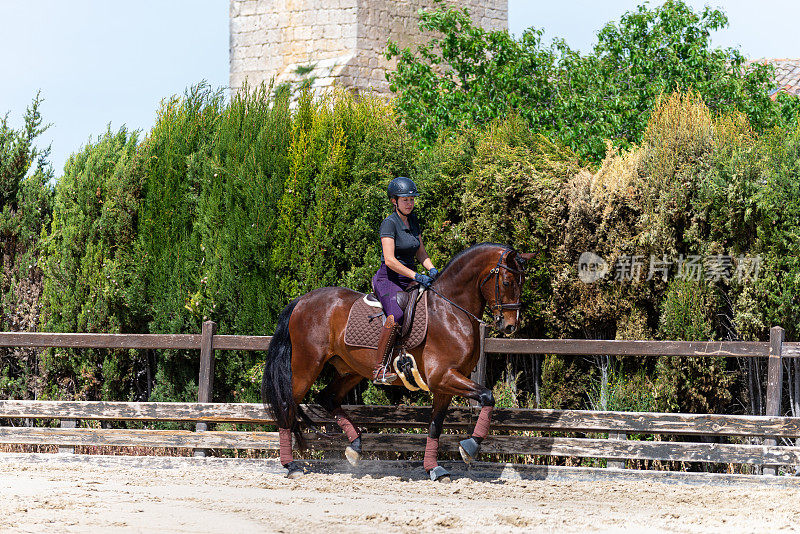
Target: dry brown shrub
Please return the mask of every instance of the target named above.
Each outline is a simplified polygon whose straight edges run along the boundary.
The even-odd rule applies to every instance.
[[[591,177],[590,186],[591,197],[595,205],[602,208],[604,217],[608,215],[613,203],[626,198],[632,198],[635,194],[635,189],[639,186],[641,177],[643,173],[643,151],[635,146],[628,150],[620,153],[618,148],[607,142],[607,154],[601,165],[600,169]]]
[[[715,124],[714,115],[697,92],[690,91],[685,93],[673,93],[668,96],[659,98],[649,121],[643,137],[643,146],[646,166],[651,177],[651,186],[658,187],[687,167],[694,165],[704,154],[714,147]]]
[[[713,149],[719,156],[728,155],[732,149],[742,149],[751,150],[755,145],[757,140],[757,136],[746,116],[740,112],[735,112],[718,117],[715,122],[715,133],[713,141]]]

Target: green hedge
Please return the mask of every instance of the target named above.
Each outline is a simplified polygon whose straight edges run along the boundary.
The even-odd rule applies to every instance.
[[[50,183],[54,173],[48,162],[49,150],[36,147],[37,138],[47,129],[40,112],[41,99],[38,94],[23,116],[24,126],[18,130],[10,126],[7,114],[0,121],[0,263],[0,331],[16,331],[35,330],[39,323],[39,306],[43,276],[41,265],[41,235],[49,226],[52,214],[53,191]],[[35,398],[41,388],[37,352],[29,349],[0,349],[0,397]]]

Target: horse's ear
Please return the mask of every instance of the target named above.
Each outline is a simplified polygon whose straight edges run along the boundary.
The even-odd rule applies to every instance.
[[[517,253],[516,258],[515,258],[520,270],[524,271],[527,269],[528,263],[535,255],[532,253]]]
[[[505,257],[505,261],[508,266],[514,268],[518,269],[521,267],[517,260],[517,256],[518,254],[516,250],[510,249]]]

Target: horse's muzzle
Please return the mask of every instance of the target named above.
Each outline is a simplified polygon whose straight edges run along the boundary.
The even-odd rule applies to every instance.
[[[503,314],[499,314],[494,316],[494,327],[497,331],[502,333],[506,335],[510,335],[514,333],[517,329],[517,321],[511,321],[507,318],[502,315]]]

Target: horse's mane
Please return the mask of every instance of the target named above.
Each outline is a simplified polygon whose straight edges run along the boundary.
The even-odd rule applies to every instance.
[[[506,249],[511,248],[506,245],[495,243],[488,242],[484,242],[472,246],[468,248],[463,250],[455,255],[450,260],[441,271],[440,275],[445,273],[449,267],[455,263],[463,257],[479,249],[491,247],[500,247]]]

